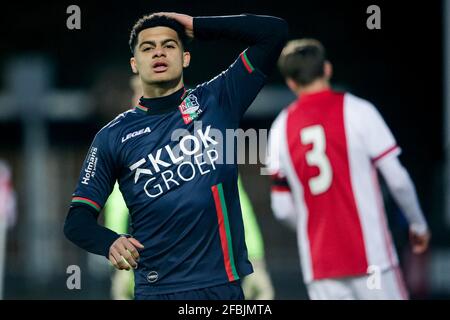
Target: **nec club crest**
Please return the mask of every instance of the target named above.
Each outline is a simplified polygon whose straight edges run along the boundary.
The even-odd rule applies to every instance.
[[[201,110],[196,96],[192,94],[189,94],[183,101],[179,106],[179,109],[182,115],[183,120],[185,124],[188,124],[199,117],[199,116],[202,112],[202,108]]]

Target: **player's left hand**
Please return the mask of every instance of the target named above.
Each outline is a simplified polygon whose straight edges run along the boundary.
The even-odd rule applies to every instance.
[[[193,23],[193,17],[185,14],[183,14],[172,12],[159,12],[155,14],[158,15],[163,15],[173,19],[177,21],[185,27],[185,30],[186,34],[189,38],[193,38],[194,36]]]
[[[414,230],[410,230],[410,241],[412,248],[412,250],[414,254],[420,254],[424,253],[427,249],[428,248],[431,235],[429,231],[422,233],[415,232]]]

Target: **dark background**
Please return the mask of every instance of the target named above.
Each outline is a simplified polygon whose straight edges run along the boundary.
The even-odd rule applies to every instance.
[[[249,13],[279,16],[289,22],[290,38],[311,37],[319,39],[325,46],[334,68],[333,84],[338,88],[345,89],[374,103],[380,111],[393,132],[403,150],[401,158],[413,178],[423,207],[434,233],[432,245],[438,248],[447,248],[450,241],[444,219],[443,169],[445,164],[443,135],[443,22],[441,1],[430,1],[418,3],[403,1],[217,1],[167,1],[104,1],[12,2],[2,3],[0,10],[0,75],[13,58],[32,53],[45,55],[53,64],[53,86],[59,90],[79,90],[87,93],[92,97],[95,107],[91,116],[78,120],[48,121],[48,136],[52,152],[65,152],[69,147],[76,153],[75,164],[79,167],[89,144],[97,130],[116,114],[126,109],[129,94],[128,79],[130,75],[128,38],[132,25],[142,14],[160,11],[174,11],[195,16]],[[286,299],[306,298],[301,281],[294,234],[289,234],[271,215],[268,196],[269,188],[267,177],[259,175],[259,166],[246,165],[241,168],[246,188],[255,206],[265,239],[268,264],[277,292],[277,298]],[[7,268],[6,296],[12,298],[36,297],[39,291],[44,297],[104,297],[108,279],[100,279],[97,293],[68,293],[64,288],[64,270],[57,274],[46,288],[34,287],[22,283],[20,264],[27,259],[21,253],[20,227],[21,216],[20,209],[18,223],[11,231],[8,249],[12,262]],[[185,73],[185,82],[189,86],[208,80],[227,67],[245,47],[229,41],[218,41],[207,43],[193,41],[191,66]],[[9,161],[16,173],[22,169],[23,125],[19,114],[9,118],[0,119],[0,156]],[[386,200],[391,225],[404,269],[408,268],[405,224],[388,196]],[[61,268],[85,255],[62,238],[59,226],[55,226],[55,235],[67,252],[61,258]],[[71,3],[81,7],[81,30],[68,30],[66,26],[66,9]],[[369,30],[366,26],[367,6],[377,4],[381,9],[381,30]],[[242,128],[269,128],[274,116],[244,117]],[[276,69],[269,78],[268,85],[284,85],[280,75]],[[418,289],[417,297],[442,297],[444,293]],[[20,196],[25,179],[18,173],[13,176]],[[62,222],[66,213],[67,203],[56,214]],[[8,86],[3,76],[0,81],[0,90],[7,91]],[[77,172],[74,168],[73,176],[64,178],[75,181]],[[73,190],[66,190],[65,202]],[[28,112],[33,113],[33,106],[29,106]]]
[[[336,2],[319,0],[291,2],[285,1],[135,1],[131,2],[79,1],[4,3],[0,15],[1,27],[0,56],[1,66],[13,57],[23,53],[44,52],[55,64],[55,83],[57,87],[90,89],[97,84],[99,74],[104,74],[113,65],[115,70],[130,74],[128,61],[130,57],[128,45],[129,32],[133,24],[142,14],[164,10],[181,12],[192,15],[220,15],[246,13],[265,14],[282,17],[289,23],[291,38],[312,37],[320,39],[328,50],[328,55],[334,66],[333,82],[373,102],[380,110],[402,146],[407,156],[405,160],[419,157],[428,162],[439,161],[442,157],[442,33],[441,1],[433,1],[415,5],[405,1],[342,1]],[[211,43],[192,43],[193,61],[185,76],[186,82],[190,86],[209,79],[228,66],[243,47],[228,41],[219,41]],[[66,26],[66,7],[71,4],[77,4],[81,7],[82,25],[81,30],[68,30]],[[381,7],[382,30],[370,30],[366,28],[366,9],[372,3]],[[281,75],[275,70],[268,83],[282,83]]]

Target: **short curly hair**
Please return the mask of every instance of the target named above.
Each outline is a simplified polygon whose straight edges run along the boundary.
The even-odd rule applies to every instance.
[[[131,52],[134,56],[135,49],[137,42],[138,36],[141,31],[148,28],[159,27],[161,26],[170,28],[177,32],[178,37],[180,40],[184,51],[186,51],[188,43],[188,38],[185,32],[185,29],[183,25],[174,19],[170,18],[166,16],[155,14],[148,14],[140,18],[134,25],[131,31],[129,40],[129,44]]]

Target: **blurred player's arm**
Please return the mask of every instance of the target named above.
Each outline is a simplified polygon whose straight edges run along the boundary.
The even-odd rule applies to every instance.
[[[292,195],[292,194],[288,186],[286,187],[281,187],[279,179],[277,182],[277,177],[272,176],[271,199],[271,207],[275,217],[281,222],[283,223],[296,232],[297,224],[297,216]],[[287,185],[287,181],[285,184]]]
[[[117,182],[116,182],[114,186],[113,190],[108,199],[105,205],[104,210],[105,222],[104,226],[108,228],[119,234],[128,234],[129,224],[128,218],[129,216],[129,212],[126,204]]]
[[[127,234],[129,231],[129,212],[126,204],[117,182],[116,182],[112,191],[104,207],[105,225],[108,228],[119,234]],[[133,298],[134,281],[133,272],[125,272],[115,269],[111,279],[111,297],[115,300],[128,300]]]
[[[414,185],[408,173],[399,160],[398,156],[401,152],[400,148],[397,144],[394,137],[389,128],[376,108],[369,103],[363,102],[360,107],[360,120],[362,138],[366,144],[368,153],[372,161],[373,165],[379,169],[394,199],[404,214],[409,224],[411,245],[414,253],[422,253],[427,249],[430,237],[430,232],[420,206]]]
[[[397,157],[388,157],[377,162],[377,166],[381,173],[388,187],[391,194],[409,222],[411,242],[414,253],[422,253],[427,249],[430,237],[429,228],[422,212],[414,185],[407,171]]]
[[[283,157],[288,156],[282,153],[281,147],[284,139],[283,129],[286,113],[284,110],[274,121],[271,127],[269,136],[266,160],[267,164],[266,169],[270,175],[271,191],[271,207],[275,217],[290,228],[295,231],[297,227],[297,214],[291,190],[286,175],[286,168],[284,168],[284,164]]]
[[[264,243],[260,228],[251,202],[244,188],[241,177],[239,175],[238,180],[239,195],[245,234],[245,240],[248,252],[248,256],[253,266],[254,273],[245,277],[242,283],[245,298],[249,300],[270,300],[274,298],[274,291],[270,276],[266,266],[265,258]]]

